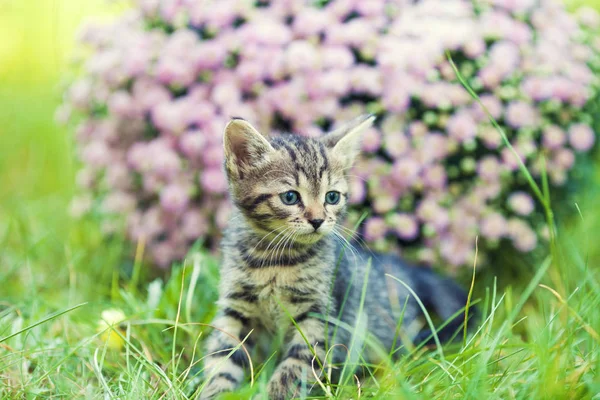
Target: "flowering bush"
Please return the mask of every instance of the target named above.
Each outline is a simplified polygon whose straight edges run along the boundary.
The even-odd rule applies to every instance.
[[[544,159],[552,186],[563,186],[579,154],[590,151],[596,139],[586,107],[596,97],[597,80],[589,67],[597,58],[589,33],[599,25],[598,16],[590,10],[583,12],[579,23],[553,0],[464,0],[394,1],[323,0],[312,2],[288,0],[256,1],[138,0],[136,9],[109,26],[88,27],[80,39],[93,50],[83,64],[83,76],[70,85],[57,118],[75,123],[78,149],[83,166],[76,179],[83,193],[72,202],[72,212],[77,215],[92,211],[102,214],[107,230],[117,229],[116,222],[127,221],[127,233],[132,242],[144,237],[155,263],[164,266],[184,256],[192,242],[200,238],[212,246],[228,219],[227,184],[222,168],[222,130],[230,116],[244,117],[266,132],[292,131],[302,135],[316,136],[366,111],[378,114],[377,126],[364,134],[364,155],[353,172],[350,225],[366,210],[371,214],[361,227],[365,239],[379,249],[396,248],[412,259],[459,267],[472,262],[476,235],[480,236],[480,249],[490,249],[507,240],[524,253],[536,248],[545,231],[543,217],[518,170],[518,163],[484,113],[458,81],[445,53],[449,51],[459,70],[500,125],[533,175],[539,180]]]

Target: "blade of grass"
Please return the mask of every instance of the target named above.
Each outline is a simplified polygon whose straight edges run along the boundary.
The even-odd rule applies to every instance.
[[[348,359],[352,356],[356,343],[357,337],[356,332],[358,328],[361,321],[361,318],[364,314],[364,305],[368,284],[370,271],[372,266],[372,258],[369,258],[365,271],[365,275],[358,309],[356,315],[357,315],[356,322],[352,336],[349,349],[349,354],[343,367],[340,376],[340,385],[336,391],[336,396],[339,395],[339,389],[341,386],[346,384],[345,375],[348,365]]]
[[[87,302],[85,302],[69,308],[65,310],[54,313],[45,318],[14,333],[5,337],[0,339],[0,344],[20,334],[28,331],[35,327],[54,319],[79,308],[87,304]]]
[[[426,320],[433,335],[434,340],[436,344],[437,351],[441,359],[445,361],[445,358],[443,350],[433,322],[426,308],[414,290],[408,285],[400,279],[389,274],[386,275],[402,284],[409,292],[417,302]]]
[[[475,253],[474,258],[472,279],[471,282],[467,298],[466,309],[465,307],[463,338],[463,347],[466,346],[468,326],[468,319],[472,296],[474,288],[475,282],[476,271],[478,252],[478,235],[475,239]]]
[[[480,106],[494,127],[500,134],[504,143],[518,160],[519,168],[527,180],[530,186],[538,199],[544,207],[547,207],[546,201],[539,187],[531,174],[523,162],[520,156],[509,141],[507,136],[502,127],[497,122],[475,92],[470,86],[455,64],[448,50],[446,53],[447,58],[459,81],[472,97]]]
[[[136,247],[132,277],[129,283],[129,289],[132,294],[136,294],[140,278],[142,261],[143,261],[143,257],[145,249],[145,244],[146,240],[144,235],[142,235],[139,240]]]

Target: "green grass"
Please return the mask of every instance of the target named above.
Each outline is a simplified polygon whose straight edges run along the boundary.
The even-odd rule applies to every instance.
[[[71,398],[184,398],[191,393],[189,384],[199,372],[203,354],[201,344],[214,310],[218,261],[194,251],[185,266],[176,266],[165,285],[142,278],[140,287],[133,287],[131,279],[124,274],[119,279],[117,291],[111,290],[112,274],[120,255],[109,256],[100,248],[85,250],[67,245],[58,250],[49,238],[23,240],[20,246],[6,246],[8,238],[4,236],[0,280],[4,282],[0,313],[0,394],[5,398],[33,398],[40,396]],[[498,287],[489,271],[475,280],[475,297],[482,312],[482,324],[465,343],[446,346],[442,352],[434,349],[407,349],[398,362],[373,366],[373,377],[361,379],[361,397],[390,398],[541,398],[558,399],[593,398],[600,390],[598,376],[600,345],[600,279],[597,268],[587,260],[588,253],[578,251],[576,244],[560,240],[560,261],[548,259],[521,275],[535,275],[524,281],[516,280],[506,287]],[[254,359],[254,386],[247,385],[236,398],[244,398],[263,390],[276,357],[268,354],[270,362],[263,366],[261,359]],[[116,327],[112,337],[106,333],[111,329],[101,324],[102,311],[120,309],[127,319]],[[358,398],[359,389],[353,377],[331,391],[337,399]]]
[[[133,255],[120,239],[103,240],[97,221],[70,221],[66,210],[76,168],[68,132],[53,125],[53,112],[59,100],[58,81],[65,72],[65,59],[77,20],[87,14],[112,11],[100,1],[68,2],[27,0],[23,2],[0,3],[0,56],[0,153],[0,398],[70,398],[183,399],[190,394],[201,370],[202,343],[215,310],[218,260],[195,249],[184,265],[177,265],[163,280],[139,263],[131,262]],[[534,261],[503,255],[504,269],[476,271],[473,298],[482,312],[481,325],[467,339],[441,349],[407,348],[398,361],[374,366],[360,384],[350,375],[341,386],[331,388],[332,398],[431,399],[469,398],[480,399],[600,399],[600,267],[600,250],[596,238],[600,224],[600,210],[597,205],[600,176],[599,167],[577,196],[581,215],[567,221],[558,221],[556,248]],[[263,392],[277,356],[276,347],[263,359],[253,358],[253,383],[226,397],[245,399]],[[126,319],[111,330],[102,320],[105,310],[120,310]],[[553,204],[555,210],[573,205]],[[468,274],[463,282],[467,288],[471,278]]]

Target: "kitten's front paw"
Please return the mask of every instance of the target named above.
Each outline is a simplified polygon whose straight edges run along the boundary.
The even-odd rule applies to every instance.
[[[297,365],[280,365],[270,380],[268,386],[268,394],[269,400],[287,400],[298,396],[299,392],[302,375],[302,368]]]
[[[226,373],[220,373],[211,380],[202,390],[196,399],[201,400],[215,399],[219,394],[226,392],[234,391],[237,385],[237,382],[230,374]]]

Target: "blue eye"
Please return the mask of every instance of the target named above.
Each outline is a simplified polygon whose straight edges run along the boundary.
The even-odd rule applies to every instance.
[[[336,191],[331,191],[326,193],[326,197],[325,197],[327,205],[328,204],[334,205],[338,203],[339,203],[340,197],[340,193]]]
[[[294,191],[288,191],[284,193],[279,194],[280,198],[285,205],[293,205],[299,202],[300,198],[300,196],[298,192]]]

